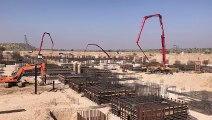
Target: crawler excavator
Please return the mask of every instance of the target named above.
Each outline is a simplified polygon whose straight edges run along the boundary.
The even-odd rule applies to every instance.
[[[35,65],[28,65],[24,66],[18,69],[17,73],[16,74],[16,75],[3,78],[0,78],[0,82],[5,84],[3,85],[7,88],[8,88],[14,85],[19,85],[17,86],[21,87],[25,86],[25,82],[24,82],[20,80],[22,76],[22,74],[26,71],[35,69]],[[46,68],[45,63],[41,63],[41,65],[37,65],[37,69],[41,69],[41,77],[44,78],[45,78],[46,72],[45,74],[45,70]]]
[[[24,72],[29,70],[33,70],[35,69],[35,65],[28,65],[24,66],[18,69],[17,73],[15,74],[17,75],[1,78],[0,79],[0,83],[4,83],[4,84],[6,88],[10,87],[14,85],[19,85],[17,86],[22,87],[24,86],[24,82],[23,82],[20,80]],[[38,60],[37,69],[41,69],[41,75],[43,82],[46,78],[46,64],[42,59],[42,53],[41,55],[42,46],[45,35],[49,35],[50,38],[52,43],[52,50],[53,52],[53,48],[54,44],[52,39],[50,35],[50,33],[44,32],[41,40],[40,48],[38,54]]]
[[[148,65],[145,67],[146,70],[151,72],[152,73],[159,72],[168,74],[166,73],[170,73],[177,72],[180,70],[177,68],[170,68],[166,63],[166,58],[165,39],[164,26],[163,28],[162,16],[159,14],[155,14],[153,15],[145,16],[143,19],[141,27],[137,38],[136,43],[139,48],[143,53],[149,62],[149,60],[147,56],[139,44],[140,37],[143,29],[144,27],[144,25],[147,19],[154,17],[159,17],[160,24],[162,32],[161,36],[162,50],[162,58],[163,62],[162,64],[158,66],[154,66]]]

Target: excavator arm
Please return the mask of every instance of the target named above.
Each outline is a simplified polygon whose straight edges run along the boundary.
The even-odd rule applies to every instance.
[[[139,44],[140,37],[144,27],[144,25],[147,19],[154,17],[159,17],[160,24],[162,32],[161,36],[162,50],[162,55],[163,65],[167,64],[166,63],[166,55],[165,51],[166,53],[165,48],[165,37],[163,24],[162,20],[162,16],[159,14],[155,14],[153,15],[145,16],[143,19],[140,30],[138,34],[138,36],[136,42],[137,45],[143,53],[148,60],[149,61],[148,57],[146,55]]]
[[[43,79],[46,75],[46,64],[45,63],[41,63],[41,67],[40,65],[41,71],[41,76]],[[39,66],[38,65],[38,67],[39,67]]]

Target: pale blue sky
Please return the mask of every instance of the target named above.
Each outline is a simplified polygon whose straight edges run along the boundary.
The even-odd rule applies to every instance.
[[[63,48],[66,49],[84,49],[87,43],[95,43],[99,44],[106,49],[137,49],[136,43],[135,43],[139,30],[143,16],[153,14],[160,13],[163,17],[164,26],[166,38],[167,48],[172,48],[175,44],[181,47],[212,47],[212,0],[143,0],[0,0],[0,42],[24,42],[24,34],[28,36],[29,43],[37,47],[39,46],[40,40],[43,32],[50,32],[55,43],[55,47],[59,49]],[[161,44],[160,35],[161,33],[158,18],[154,18],[147,21],[141,37],[141,46],[144,48],[160,48]],[[47,37],[43,47],[50,48],[50,41]]]

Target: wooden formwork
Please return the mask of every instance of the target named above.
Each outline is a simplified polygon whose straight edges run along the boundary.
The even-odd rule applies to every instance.
[[[98,110],[89,110],[87,111],[81,111],[77,112],[77,120],[107,120],[106,117],[106,115],[100,111]]]
[[[196,73],[200,73],[201,71],[201,61],[195,61],[195,71]]]
[[[154,96],[150,95],[152,96],[148,96],[130,97],[118,97],[114,98],[111,100],[112,106],[112,113],[120,117],[121,117],[122,120],[187,120],[188,118],[188,105],[179,101],[174,101],[167,98],[163,98],[158,96]]]

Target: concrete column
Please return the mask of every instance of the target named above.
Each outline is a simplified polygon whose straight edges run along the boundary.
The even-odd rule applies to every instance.
[[[81,62],[80,64],[79,62],[78,67],[77,73],[80,74],[81,74]]]

